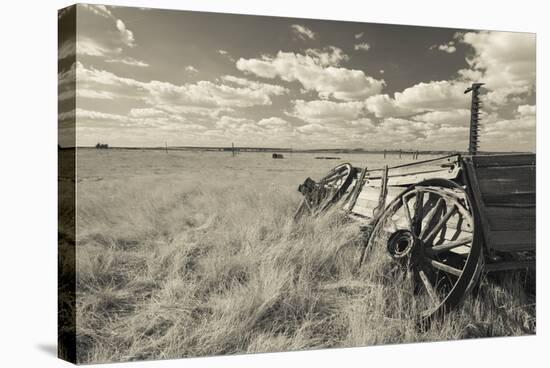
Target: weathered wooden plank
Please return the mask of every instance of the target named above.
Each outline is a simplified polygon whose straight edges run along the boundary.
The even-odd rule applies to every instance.
[[[536,167],[529,165],[524,165],[522,166],[502,166],[486,167],[476,168],[476,173],[479,180],[501,179],[506,180],[514,179],[519,180],[523,180],[534,181],[536,176]]]
[[[519,261],[513,261],[493,263],[488,263],[484,265],[484,271],[488,272],[501,271],[507,271],[527,268],[532,269],[536,269],[536,264],[535,260],[523,260]]]
[[[460,168],[456,166],[456,168],[452,170],[444,169],[440,169],[427,172],[423,172],[413,173],[406,175],[394,175],[390,174],[388,180],[388,186],[407,186],[415,184],[425,180],[437,178],[447,179],[451,180],[457,178],[460,172]],[[373,186],[381,186],[381,181],[376,177],[367,178],[367,184]]]
[[[359,200],[362,199],[374,201],[377,201],[380,193],[380,188],[378,187],[374,187],[365,185],[359,194],[357,199]]]
[[[346,204],[346,208],[351,209],[355,205],[356,201],[362,190],[364,185],[364,180],[367,170],[366,166],[364,169],[362,169],[358,179],[355,179],[352,187],[353,189],[350,194],[350,199],[348,203]]]
[[[359,194],[357,199],[365,199],[374,201],[378,201],[380,193],[380,187],[374,187],[369,185],[365,185]],[[405,189],[401,187],[393,187],[387,186],[387,193],[386,204],[389,204],[396,197],[401,194]]]
[[[510,179],[492,179],[486,180],[480,179],[479,182],[480,189],[482,193],[493,194],[501,194],[521,192],[535,192],[536,189],[534,180],[531,181],[512,178]]]
[[[535,250],[536,244],[536,232],[528,230],[518,230],[514,231],[490,231],[490,236],[492,240],[492,248],[499,251],[520,251]]]
[[[472,157],[474,164],[477,168],[481,167],[496,166],[507,166],[530,165],[536,165],[536,155],[528,153],[526,154],[513,154],[491,155],[481,155]]]
[[[535,211],[535,207],[527,208],[518,208],[496,207],[487,207],[491,209],[491,213],[487,213],[487,218],[489,221],[489,228],[496,231],[503,230],[532,230],[536,230],[537,222]],[[494,210],[495,208],[499,208],[505,210],[500,212]],[[512,210],[523,210],[516,212]]]
[[[453,155],[444,157],[401,165],[395,166],[389,168],[389,177],[396,176],[407,175],[425,172],[438,171],[444,169],[448,170],[458,165],[459,159],[459,155]],[[380,179],[382,175],[383,168],[379,168],[377,169],[369,169],[367,173],[367,177]]]
[[[361,207],[372,209],[373,209],[378,205],[378,201],[376,200],[371,200],[362,198],[358,198],[354,207],[354,208],[358,206]]]
[[[378,204],[375,209],[375,216],[378,216],[385,210],[386,204],[388,185],[388,166],[385,166],[385,167],[382,173],[380,192],[380,194],[378,200]]]
[[[499,206],[514,205],[531,206],[536,204],[536,191],[530,191],[528,192],[500,193],[483,193],[482,196],[485,206]]]
[[[522,208],[512,207],[502,207],[486,206],[486,213],[489,219],[497,217],[504,218],[513,218],[536,217],[536,206]]]

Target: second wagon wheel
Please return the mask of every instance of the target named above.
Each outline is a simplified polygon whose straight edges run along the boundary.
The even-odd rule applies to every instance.
[[[476,283],[482,267],[482,240],[481,231],[476,230],[476,214],[472,207],[472,203],[467,193],[463,188],[451,181],[442,179],[434,179],[414,185],[403,192],[387,206],[374,227],[367,245],[369,253],[376,247],[384,247],[387,254],[413,274],[415,287],[414,295],[418,300],[417,306],[421,318],[428,318],[446,311],[457,305]]]
[[[293,217],[298,218],[306,212],[313,215],[320,213],[326,210],[339,200],[344,194],[354,179],[355,169],[348,162],[337,166],[332,169],[312,187],[310,191],[304,194],[304,198]]]

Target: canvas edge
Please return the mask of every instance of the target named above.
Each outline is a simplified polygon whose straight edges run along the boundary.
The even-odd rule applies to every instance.
[[[72,5],[58,10],[58,294],[57,325],[58,341],[57,354],[60,359],[76,364],[77,360],[76,333],[76,191],[76,135],[75,124],[76,94],[76,53],[77,5]]]

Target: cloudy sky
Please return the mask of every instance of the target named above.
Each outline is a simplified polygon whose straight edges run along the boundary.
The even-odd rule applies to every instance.
[[[77,10],[76,63],[74,59],[74,38],[65,35],[59,47],[60,68],[59,83],[61,124],[76,116],[77,144],[83,146],[104,142],[114,146],[161,146],[165,145],[228,146],[233,142],[239,146],[313,148],[345,148],[467,149],[470,96],[462,93],[473,80],[486,83],[481,150],[535,150],[535,34],[419,27],[347,22],[205,13],[91,5],[79,5]],[[76,75],[76,108],[69,103],[75,93],[71,88],[71,75]]]

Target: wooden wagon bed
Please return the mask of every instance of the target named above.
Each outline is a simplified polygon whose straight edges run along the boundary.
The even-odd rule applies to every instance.
[[[536,154],[506,154],[475,156],[462,156],[457,154],[425,161],[385,168],[369,169],[368,167],[358,170],[355,178],[350,186],[349,197],[344,206],[353,218],[365,222],[372,220],[383,208],[408,187],[430,179],[445,179],[454,181],[467,188],[474,200],[483,228],[485,245],[489,253],[502,252],[535,251],[536,217]]]

